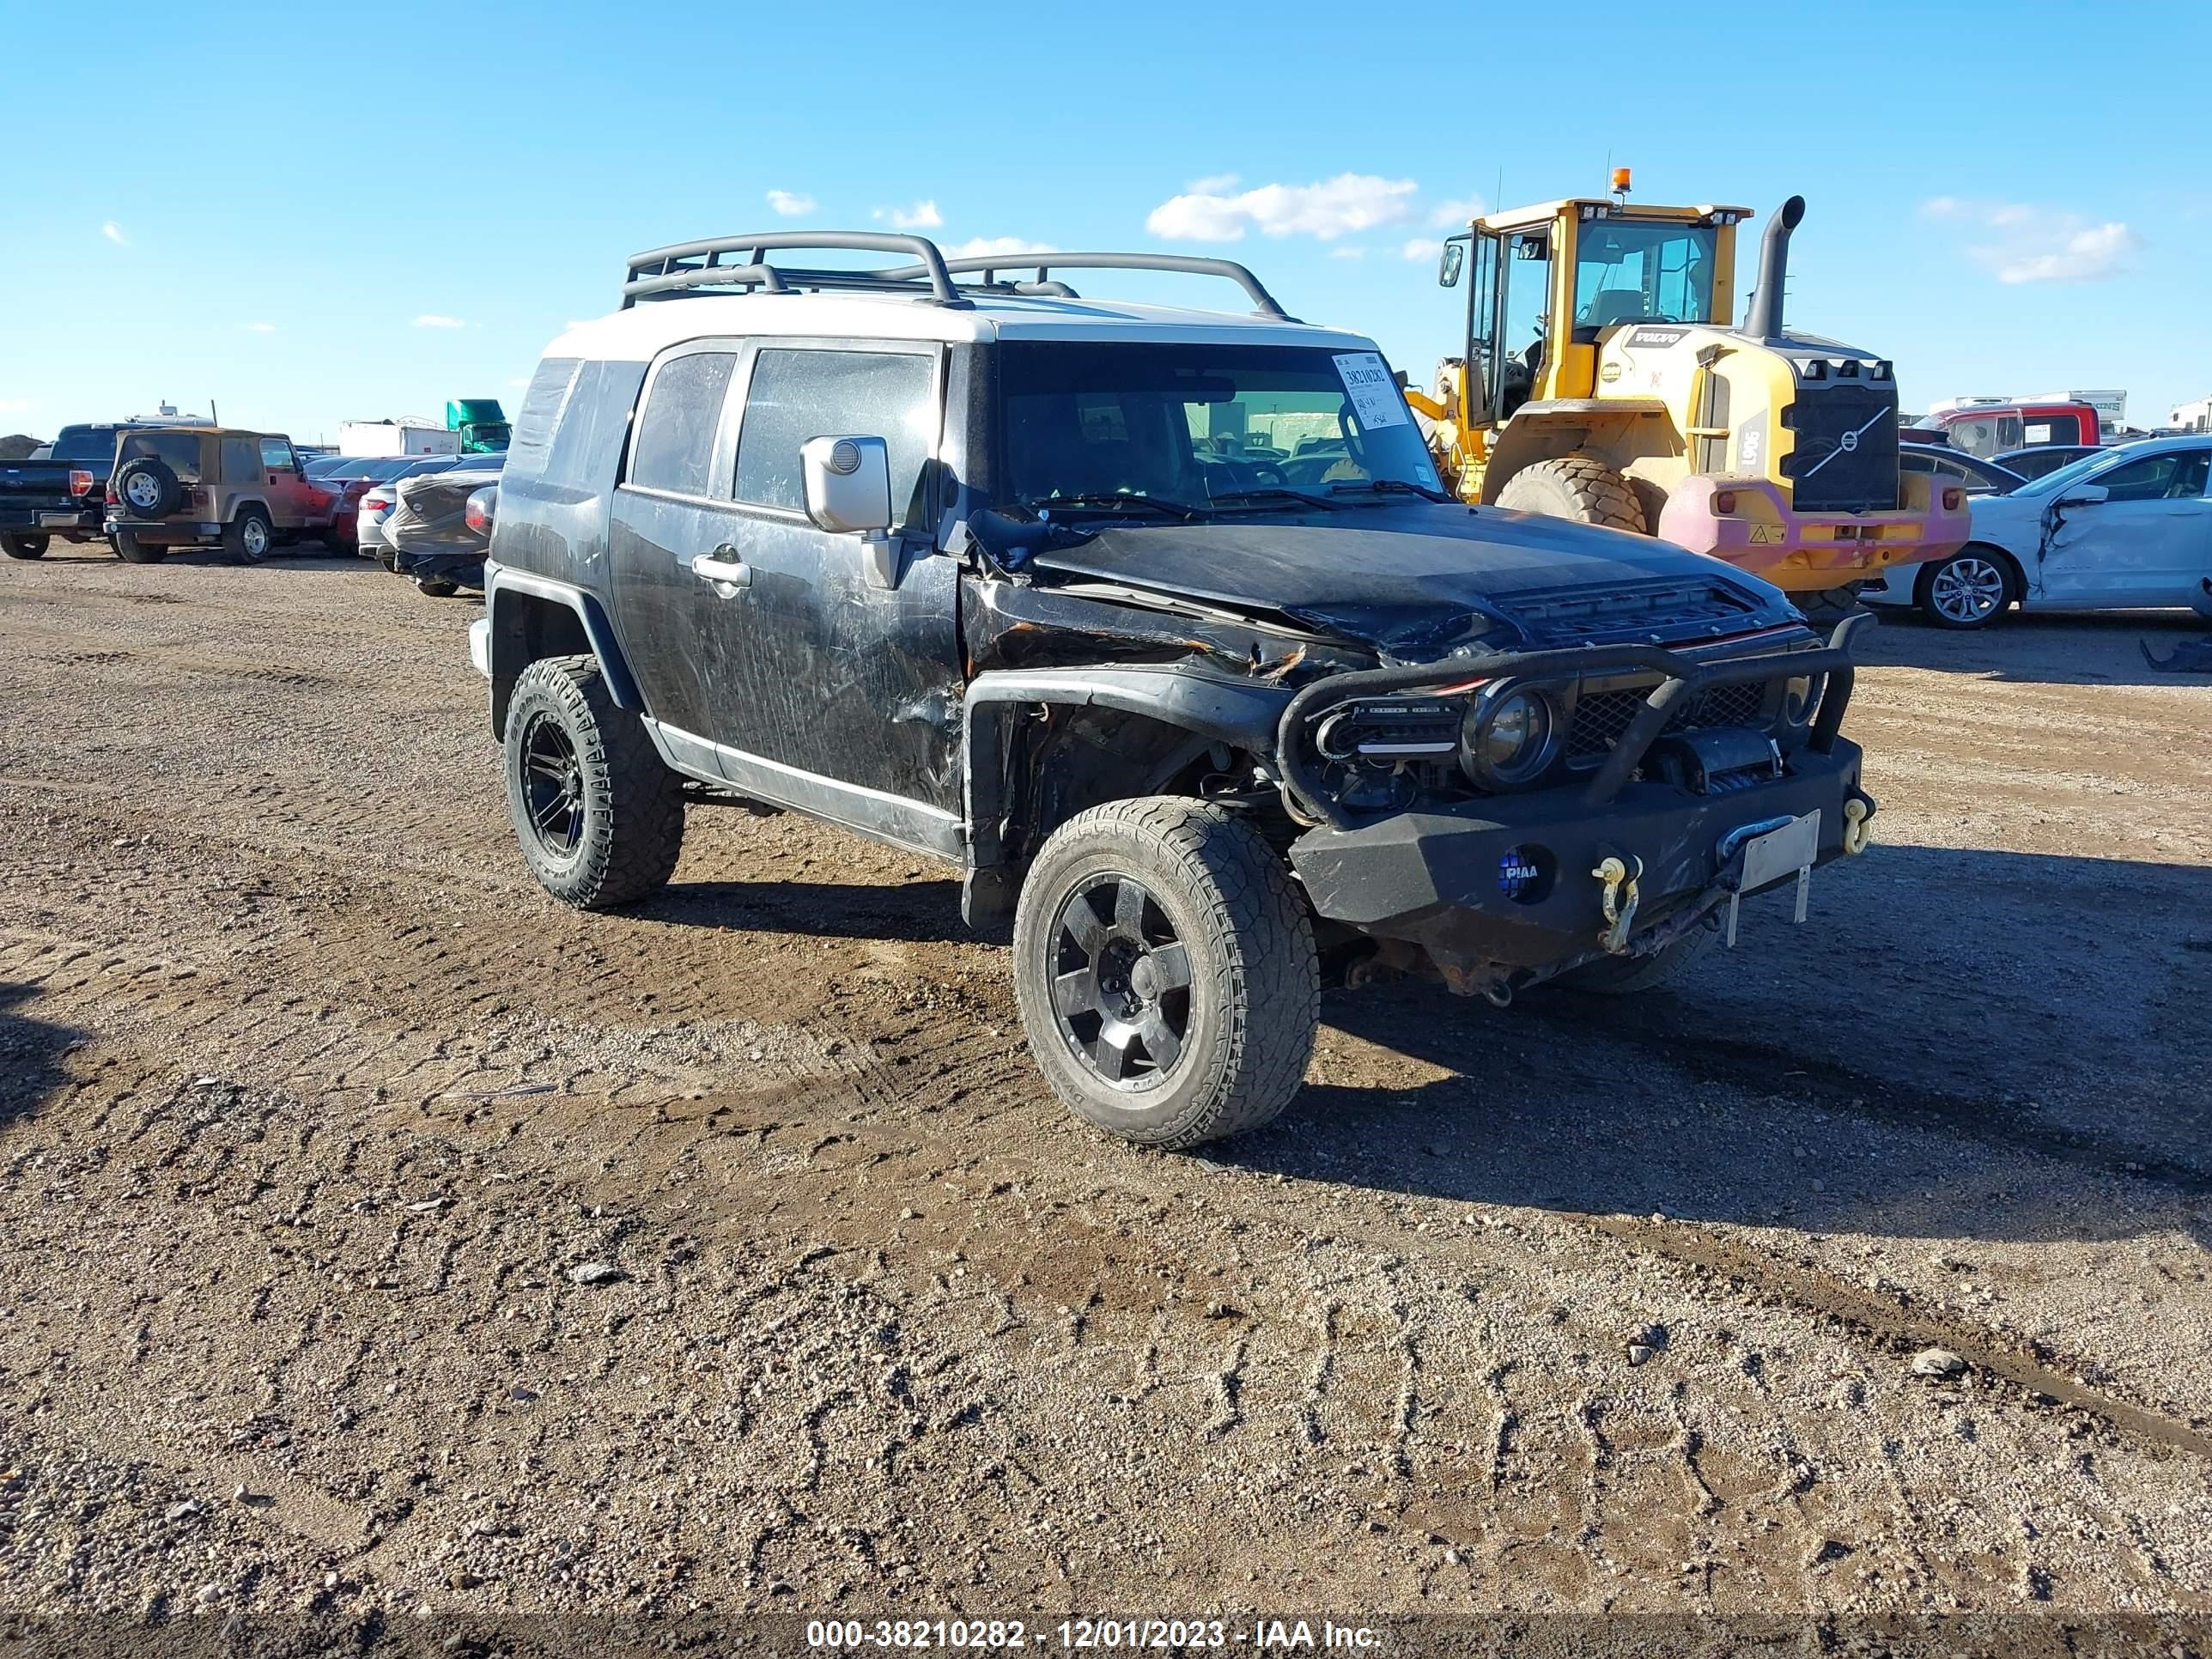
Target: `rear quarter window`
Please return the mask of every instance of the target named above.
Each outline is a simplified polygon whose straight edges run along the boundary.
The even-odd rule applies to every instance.
[[[548,358],[542,360],[526,392],[512,430],[508,453],[510,466],[521,476],[534,476],[544,468],[556,426],[580,364],[574,358]]]
[[[615,361],[583,363],[569,392],[542,473],[547,479],[587,494],[604,494],[613,487],[646,366],[643,362]],[[509,448],[502,480],[511,482],[519,477],[516,448]]]

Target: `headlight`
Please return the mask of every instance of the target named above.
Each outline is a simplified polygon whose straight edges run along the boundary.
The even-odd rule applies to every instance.
[[[1794,728],[1808,725],[1814,717],[1825,686],[1825,676],[1802,676],[1790,678],[1785,684],[1783,714],[1786,723]]]
[[[1556,748],[1556,723],[1551,702],[1541,692],[1530,689],[1514,689],[1477,699],[1471,706],[1462,726],[1462,758],[1463,768],[1476,783],[1495,788],[1510,787],[1530,781],[1549,766]]]

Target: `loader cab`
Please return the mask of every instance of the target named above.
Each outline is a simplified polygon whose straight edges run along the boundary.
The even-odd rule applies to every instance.
[[[1467,286],[1465,370],[1459,380],[1457,415],[1463,432],[1502,425],[1527,404],[1606,396],[1597,380],[1597,346],[1605,330],[1625,324],[1728,325],[1731,319],[1735,228],[1748,210],[1723,207],[1668,208],[1629,205],[1617,200],[1573,198],[1484,216],[1447,241],[1438,274],[1443,286]]]

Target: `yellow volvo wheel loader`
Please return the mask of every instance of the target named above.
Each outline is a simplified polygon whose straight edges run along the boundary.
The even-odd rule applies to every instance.
[[[1483,216],[1445,243],[1438,275],[1446,288],[1467,283],[1465,348],[1440,366],[1433,396],[1408,391],[1448,483],[1464,499],[1656,535],[1754,572],[1781,586],[1816,621],[1849,612],[1858,585],[1890,567],[1942,556],[1965,543],[1970,530],[1963,491],[1931,474],[1899,471],[1897,385],[1888,360],[1832,341],[1784,331],[1782,304],[1790,237],[1803,215],[1803,198],[1792,196],[1766,226],[1756,290],[1741,327],[1731,325],[1736,229],[1751,214],[1741,207],[1631,205],[1622,168],[1611,198],[1574,198]]]

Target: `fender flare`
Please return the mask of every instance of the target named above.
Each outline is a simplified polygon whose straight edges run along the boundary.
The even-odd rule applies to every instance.
[[[499,666],[499,599],[510,592],[562,605],[575,614],[612,700],[619,708],[643,713],[643,700],[605,609],[598,596],[572,584],[538,576],[487,561],[484,584],[486,617],[491,623],[491,650],[495,684]]]
[[[1195,740],[1272,755],[1275,732],[1292,692],[1279,685],[1240,683],[1188,672],[1178,665],[990,671],[971,678],[963,696],[963,803],[969,828],[971,867],[988,867],[1006,862],[999,832],[1007,807],[998,759],[1005,720],[1012,708],[1041,704],[1114,708],[1188,732]]]

